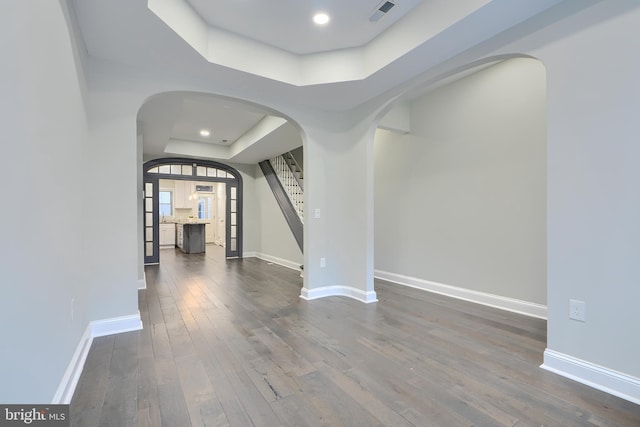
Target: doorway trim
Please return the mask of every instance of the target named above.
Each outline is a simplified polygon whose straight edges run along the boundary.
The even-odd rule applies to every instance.
[[[242,258],[243,220],[243,184],[241,175],[234,167],[215,161],[173,157],[169,158],[161,158],[148,161],[143,164],[143,228],[142,232],[144,259],[144,265],[159,264],[159,179],[165,179],[225,183],[226,188],[225,221],[225,252],[227,258]]]

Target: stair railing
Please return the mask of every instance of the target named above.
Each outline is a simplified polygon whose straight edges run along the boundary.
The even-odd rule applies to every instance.
[[[303,187],[296,173],[294,173],[289,162],[282,156],[277,156],[269,161],[296,211],[301,221],[303,221],[304,215],[304,196]]]
[[[298,183],[303,191],[304,190],[303,181],[303,170],[301,166],[300,166],[295,158],[291,153],[292,152],[288,152],[282,155],[285,160]]]

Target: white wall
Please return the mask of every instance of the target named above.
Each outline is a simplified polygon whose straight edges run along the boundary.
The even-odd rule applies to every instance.
[[[536,60],[520,58],[498,64],[429,93],[409,103],[412,133],[407,134],[378,130],[375,143],[375,265],[378,270],[544,305],[546,298],[546,92],[544,66]]]
[[[86,205],[83,171],[83,153],[87,132],[81,85],[82,76],[78,76],[64,15],[59,3],[47,0],[10,0],[3,3],[0,18],[0,50],[3,55],[2,77],[0,81],[0,117],[3,136],[2,152],[3,164],[0,183],[3,203],[0,210],[2,250],[0,261],[2,284],[0,288],[0,335],[3,341],[0,356],[0,403],[49,403],[52,398],[91,315],[90,290],[93,274],[85,269],[83,215]],[[71,298],[75,300],[74,320],[71,320]]]

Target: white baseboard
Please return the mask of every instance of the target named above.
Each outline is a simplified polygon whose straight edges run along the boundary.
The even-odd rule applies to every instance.
[[[138,310],[138,314],[126,316],[95,321],[90,322],[92,338],[121,333],[139,330],[143,328],[140,314]]]
[[[379,270],[375,270],[374,274],[376,278],[390,282],[427,291],[496,308],[518,313],[537,318],[547,319],[547,307],[544,305],[477,291],[467,289],[425,280],[417,278]]]
[[[116,318],[94,321],[89,323],[82,336],[52,400],[52,404],[69,404],[72,398],[86,361],[93,339],[97,337],[138,330],[142,328],[142,323],[139,311],[136,315],[124,316]]]
[[[147,273],[143,272],[143,278],[138,280],[138,289],[141,290],[147,289],[146,278],[146,274]]]
[[[265,254],[258,252],[247,252],[243,253],[243,258],[253,257],[285,267],[298,271],[300,271],[300,267],[301,263]]]
[[[315,289],[302,288],[300,298],[307,300],[312,300],[332,296],[343,296],[355,299],[364,303],[370,303],[377,302],[377,296],[375,291],[370,291],[366,292],[356,288],[345,286],[324,286],[326,287],[314,288]]]
[[[638,378],[603,367],[547,348],[544,353],[544,361],[541,368],[610,394],[640,405],[640,378]]]
[[[70,403],[81,374],[88,354],[92,343],[93,338],[91,335],[91,325],[89,324],[86,328],[58,387],[52,401],[52,404],[68,404]]]

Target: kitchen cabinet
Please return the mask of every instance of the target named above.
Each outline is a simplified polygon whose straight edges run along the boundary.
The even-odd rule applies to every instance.
[[[205,253],[205,223],[185,223],[185,224],[176,224],[176,231],[178,247],[185,253],[189,254],[196,253]]]
[[[194,205],[194,201],[189,198],[194,191],[194,186],[192,181],[187,181],[175,180],[174,203],[174,207],[177,209],[192,209]]]
[[[160,224],[159,231],[159,243],[161,247],[175,247],[176,241],[176,229],[175,224],[171,223],[169,224]]]

